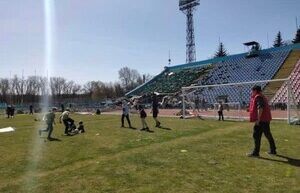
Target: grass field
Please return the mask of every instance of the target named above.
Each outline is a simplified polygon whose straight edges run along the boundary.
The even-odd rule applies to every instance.
[[[56,124],[53,136],[62,140],[49,142],[44,137],[39,138],[37,134],[37,128],[40,123],[34,121],[34,117],[27,115],[21,115],[11,119],[0,118],[0,128],[10,126],[15,127],[17,131],[10,133],[0,133],[0,192],[11,193],[82,193],[91,192],[100,193],[104,192],[121,193],[197,193],[202,192],[247,193],[287,192],[292,193],[300,192],[300,126],[289,126],[284,122],[273,122],[271,127],[278,149],[279,156],[271,156],[265,153],[268,149],[268,143],[263,136],[262,144],[261,159],[249,158],[245,156],[253,147],[251,124],[246,122],[234,122],[226,121],[221,123],[213,120],[182,120],[174,118],[161,118],[164,127],[172,130],[153,128],[154,122],[151,117],[147,118],[147,122],[155,132],[149,133],[124,128],[120,128],[120,117],[105,115],[98,116],[84,115],[72,115],[75,120],[84,120],[87,133],[77,135],[72,137],[62,136],[63,130],[62,124]],[[133,125],[139,128],[140,124],[138,117],[132,117]],[[188,150],[182,153],[181,150]]]

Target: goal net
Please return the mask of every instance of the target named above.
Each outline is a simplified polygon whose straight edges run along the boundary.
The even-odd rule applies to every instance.
[[[222,104],[224,117],[225,119],[244,120],[249,120],[249,105],[251,94],[251,88],[255,85],[262,87],[262,92],[268,100],[270,106],[273,119],[286,120],[290,124],[298,122],[300,117],[299,111],[300,105],[300,98],[298,89],[298,85],[296,85],[289,79],[275,79],[273,80],[264,80],[249,82],[229,83],[225,84],[205,85],[191,86],[182,88],[182,110],[184,118],[201,116],[202,117],[209,117],[216,118],[218,115],[218,110],[219,104]]]

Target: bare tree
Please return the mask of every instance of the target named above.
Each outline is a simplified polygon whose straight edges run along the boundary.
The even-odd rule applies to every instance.
[[[81,85],[75,83],[72,87],[71,89],[72,95],[79,95],[82,87],[81,86]]]
[[[7,98],[10,91],[10,86],[9,79],[5,78],[4,79],[0,79],[0,90],[1,100],[2,102],[6,102],[6,103],[8,102],[8,98]]]
[[[125,94],[123,89],[120,83],[116,82],[115,84],[114,82],[114,89],[116,97],[120,97],[124,95]]]
[[[11,81],[12,90],[11,90],[13,95],[15,95],[20,96],[21,94],[21,79],[19,79],[17,75],[14,75],[13,79]]]
[[[150,81],[153,77],[153,76],[148,73],[149,74],[143,74],[143,83]]]
[[[91,98],[93,91],[93,83],[94,82],[90,81],[85,84],[84,85],[82,89],[84,94],[90,96]]]
[[[141,76],[138,72],[138,71],[134,69],[130,69],[129,67],[124,67],[119,70],[119,78],[122,84],[123,88],[125,88],[126,91],[128,91],[132,89],[141,84],[142,80]]]
[[[51,77],[50,80],[50,87],[52,95],[57,96],[61,96],[65,92],[67,87],[66,83],[66,79],[61,77]]]
[[[47,94],[47,83],[48,81],[46,77],[43,77],[39,76],[41,77],[36,77],[37,79],[38,85],[37,85],[39,92],[40,95],[43,96]]]
[[[36,76],[29,76],[25,82],[25,93],[26,95],[30,95],[34,96],[39,95],[39,85],[38,80]]]

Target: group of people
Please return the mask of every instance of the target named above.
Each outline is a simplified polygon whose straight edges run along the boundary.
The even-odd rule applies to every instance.
[[[262,90],[260,86],[253,86],[252,91],[249,110],[250,114],[250,122],[254,122],[253,130],[254,148],[252,152],[246,155],[250,157],[259,157],[260,153],[260,149],[261,141],[262,134],[264,134],[268,141],[270,146],[270,150],[268,153],[272,155],[276,155],[277,154],[275,142],[270,129],[270,121],[272,120],[271,111],[268,102],[267,98],[262,94]],[[80,121],[77,129],[74,123],[74,120],[70,118],[70,110],[66,109],[59,117],[59,122],[64,124],[65,128],[64,135],[70,135],[78,133],[84,133],[85,131],[82,120]],[[40,136],[42,132],[48,132],[47,140],[52,140],[53,125],[55,124],[55,116],[56,108],[52,108],[44,117],[47,127],[48,128],[39,130]],[[139,113],[141,121],[142,126],[141,131],[154,132],[150,130],[146,121],[147,114],[143,106],[139,103],[135,103],[135,107],[136,107]],[[156,127],[160,127],[161,123],[158,119],[159,110],[158,109],[158,102],[157,95],[153,93],[152,98],[152,108],[151,112],[155,121]],[[129,105],[127,101],[123,99],[122,106],[121,127],[125,127],[124,124],[124,119],[126,118],[130,128],[133,128],[129,116]],[[219,103],[219,120],[223,120],[223,107],[222,103]],[[12,113],[6,113],[12,116],[14,115]],[[7,110],[10,112],[11,109]]]
[[[7,118],[13,118],[15,113],[15,107],[12,105],[8,105],[6,109],[6,112]]]
[[[77,128],[76,126],[74,122],[76,122],[71,118],[70,117],[70,111],[71,110],[67,109],[59,116],[59,123],[63,123],[65,127],[64,134],[65,136],[69,136],[80,133],[84,133],[85,131],[84,126],[82,121],[79,122],[79,126]],[[45,129],[40,129],[39,132],[40,137],[41,136],[42,132],[48,132],[47,140],[51,140],[55,139],[51,136],[53,131],[53,125],[57,124],[56,123],[55,120],[55,116],[56,108],[52,108],[52,110],[51,110],[46,114],[45,115],[43,119],[45,122],[47,126],[47,128]]]
[[[142,126],[141,131],[153,132],[154,131],[150,130],[146,121],[147,114],[142,104],[136,103],[135,106],[139,113],[139,114],[141,121]],[[154,94],[152,96],[152,108],[151,112],[155,121],[155,127],[158,127],[158,129],[161,125],[160,121],[158,119],[159,110],[159,106],[157,96],[158,95]],[[129,127],[132,128],[133,128],[129,117],[129,106],[127,101],[123,99],[122,104],[122,110],[121,123],[121,127],[124,127],[124,120],[126,117]]]

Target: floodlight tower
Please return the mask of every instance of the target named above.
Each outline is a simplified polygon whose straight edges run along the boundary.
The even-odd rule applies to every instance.
[[[193,10],[194,12],[196,8],[196,6],[200,5],[200,0],[179,0],[179,8],[187,17],[187,23],[186,34],[187,32],[186,41],[186,63],[188,63],[195,62],[196,60],[195,40],[194,33]]]

